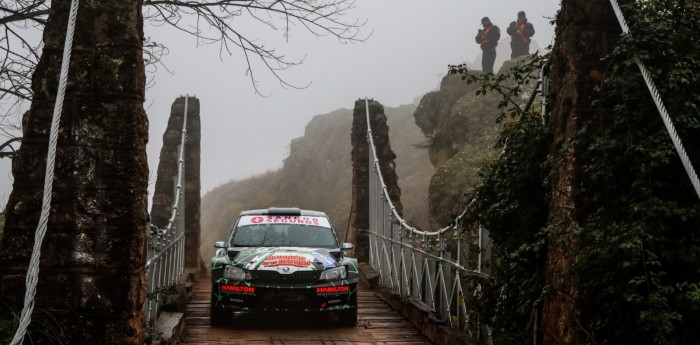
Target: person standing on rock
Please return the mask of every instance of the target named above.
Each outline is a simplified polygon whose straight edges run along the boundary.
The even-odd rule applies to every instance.
[[[510,23],[509,27],[507,28],[507,32],[511,37],[511,47],[512,51],[511,58],[515,58],[521,56],[529,55],[529,49],[531,38],[535,32],[533,25],[528,22],[526,15],[524,11],[520,11],[517,16],[517,20]]]
[[[476,43],[480,44],[482,51],[482,71],[485,73],[493,73],[493,69],[496,56],[496,47],[500,38],[500,29],[490,21],[489,17],[482,17],[481,22],[483,29],[479,29],[475,39]]]

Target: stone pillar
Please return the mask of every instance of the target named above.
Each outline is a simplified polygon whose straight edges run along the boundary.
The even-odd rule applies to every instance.
[[[56,337],[51,340],[64,344],[143,344],[145,325],[143,306],[145,295],[145,239],[147,207],[148,164],[146,154],[148,122],[144,108],[145,79],[142,43],[142,0],[103,0],[80,4],[64,103],[57,144],[52,199],[46,235],[43,241],[34,310],[31,327],[34,342],[44,334]],[[0,247],[0,300],[21,311],[25,290],[25,280],[41,210],[51,120],[58,87],[70,1],[52,1],[44,36],[44,49],[32,79],[33,101],[23,120],[23,141],[18,154],[13,160],[14,186],[7,205],[5,230]]]
[[[189,96],[187,100],[187,137],[185,147],[185,158],[184,162],[185,170],[184,186],[185,196],[185,268],[197,273],[201,268],[202,262],[199,250],[201,229],[200,220],[201,192],[200,173],[201,133],[200,110],[200,101],[195,97]],[[185,97],[180,97],[172,103],[168,125],[164,134],[151,210],[151,220],[153,224],[161,228],[166,226],[171,215],[177,177],[179,146],[181,142],[183,120],[185,107]]]
[[[368,164],[369,156],[369,148],[367,138],[367,120],[365,100],[357,100],[354,107],[351,134],[353,170],[352,195],[352,212],[350,216],[350,229],[349,240],[355,245],[355,255],[359,262],[369,262],[369,239],[366,231],[369,227],[369,168]],[[395,169],[395,155],[390,146],[387,119],[382,105],[375,101],[369,101],[369,114],[372,130],[377,151],[377,157],[381,164],[382,176],[389,190],[390,197],[398,212],[402,214],[402,205],[400,199],[401,191],[398,185],[398,179]]]
[[[554,225],[549,233],[546,273],[546,285],[555,287],[544,299],[542,316],[543,344],[578,344],[587,337],[581,330],[582,313],[580,307],[583,299],[579,277],[575,269],[579,260],[578,251],[581,245],[580,223],[587,207],[584,193],[574,193],[576,189],[585,184],[582,179],[586,174],[581,162],[588,138],[576,135],[588,120],[610,116],[611,111],[598,106],[591,106],[598,95],[596,89],[608,75],[609,67],[605,59],[616,45],[621,32],[610,3],[605,0],[578,1],[564,0],[557,16],[557,29],[550,73],[550,90],[558,90],[550,95],[549,102],[552,106],[552,128],[555,145],[551,149],[557,169],[551,178],[552,196],[549,223]],[[560,145],[571,145],[564,150]],[[576,144],[570,144],[575,137]]]

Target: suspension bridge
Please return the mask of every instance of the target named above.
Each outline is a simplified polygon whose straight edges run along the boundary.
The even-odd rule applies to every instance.
[[[397,188],[393,171],[382,172],[387,162],[381,162],[377,152],[385,152],[390,147],[385,127],[381,140],[375,141],[371,124],[386,121],[381,104],[366,99],[356,101],[353,126],[364,127],[363,140],[354,141],[354,165],[364,165],[363,169],[353,170],[370,172],[353,177],[358,187],[355,193],[354,208],[365,204],[365,209],[357,208],[351,221],[355,230],[351,237],[360,244],[356,251],[361,263],[363,281],[358,298],[358,324],[354,327],[340,327],[329,319],[277,316],[271,322],[269,317],[238,320],[229,326],[212,327],[209,318],[211,291],[210,277],[192,275],[186,310],[182,316],[183,324],[173,323],[167,331],[186,344],[251,343],[316,343],[379,344],[475,343],[488,335],[466,308],[465,296],[472,293],[467,287],[488,276],[481,268],[488,267],[487,233],[477,228],[477,237],[482,245],[470,245],[469,237],[460,233],[458,223],[434,232],[422,231],[412,227],[402,219],[391,191]],[[183,106],[173,107],[183,114],[173,113],[182,125],[177,151],[177,170],[173,179],[171,212],[163,229],[151,224],[146,269],[148,292],[144,312],[152,324],[160,324],[161,306],[166,302],[168,289],[184,281],[187,254],[185,210],[185,177],[188,115],[190,98],[186,95]],[[376,141],[387,147],[377,148]],[[388,187],[385,179],[392,181]],[[470,256],[470,249],[477,252]]]
[[[143,310],[148,325],[157,324],[164,314],[163,309],[173,288],[183,288],[189,292],[181,328],[177,333],[179,342],[192,344],[221,343],[337,343],[360,344],[395,343],[489,343],[490,331],[467,306],[466,299],[478,293],[479,281],[489,278],[489,233],[477,225],[465,232],[459,223],[463,213],[451,225],[436,231],[426,231],[414,228],[402,218],[400,202],[397,198],[396,178],[384,169],[392,164],[381,156],[389,146],[388,140],[377,141],[377,123],[383,115],[380,104],[366,99],[355,102],[354,125],[365,125],[365,141],[353,141],[353,164],[362,165],[363,174],[354,174],[352,228],[357,257],[362,263],[363,286],[359,296],[359,323],[354,327],[340,327],[314,320],[284,319],[253,323],[241,322],[226,327],[212,328],[208,320],[209,278],[188,272],[192,260],[197,261],[198,251],[191,250],[199,240],[198,234],[191,236],[188,220],[198,220],[198,209],[190,209],[185,201],[193,196],[187,193],[187,147],[192,144],[188,127],[188,95],[180,117],[182,129],[177,149],[176,172],[173,177],[166,225],[161,229],[152,222],[146,229],[148,239],[144,273],[148,284]],[[700,184],[665,110],[644,66],[638,64],[698,195]],[[627,29],[618,7],[614,6],[625,33]],[[157,334],[150,329],[150,341],[156,340]],[[22,316],[31,315],[31,309],[22,311]],[[26,328],[28,321],[23,318],[22,323]]]

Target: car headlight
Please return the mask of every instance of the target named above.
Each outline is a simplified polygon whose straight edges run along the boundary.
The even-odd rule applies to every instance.
[[[224,278],[227,278],[236,281],[240,281],[251,280],[252,278],[249,272],[248,271],[238,267],[232,266],[226,266],[225,270],[224,271]]]
[[[324,271],[322,273],[319,280],[333,281],[342,279],[346,279],[347,275],[346,274],[346,270],[345,266],[342,266]]]

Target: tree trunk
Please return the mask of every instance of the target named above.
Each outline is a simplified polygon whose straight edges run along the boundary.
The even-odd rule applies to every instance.
[[[579,344],[585,331],[580,328],[580,311],[577,305],[581,293],[577,274],[572,269],[577,261],[580,238],[576,232],[581,218],[580,210],[586,201],[578,199],[574,192],[580,183],[581,167],[577,161],[587,138],[576,137],[579,141],[572,146],[570,141],[581,129],[582,120],[610,114],[603,109],[593,108],[592,103],[595,97],[594,88],[605,78],[606,66],[601,60],[610,53],[621,32],[610,3],[606,0],[591,0],[587,1],[563,0],[557,19],[557,29],[550,73],[550,89],[554,91],[550,99],[552,106],[552,128],[556,144],[552,149],[555,162],[561,162],[552,182],[552,207],[550,217],[551,230],[549,237],[549,243],[546,282],[553,290],[545,300],[543,314],[544,344]]]
[[[142,344],[145,325],[143,306],[145,296],[144,245],[147,211],[148,166],[146,156],[148,122],[143,106],[145,87],[144,64],[142,53],[142,0],[82,1],[79,7],[66,93],[60,125],[48,229],[42,247],[40,270],[31,328],[35,327],[34,337],[45,332],[58,336],[61,343],[80,344]],[[21,309],[25,291],[25,281],[41,207],[49,133],[58,84],[69,10],[71,0],[53,1],[44,35],[44,50],[32,81],[34,97],[30,110],[23,117],[23,141],[18,155],[13,161],[14,186],[8,202],[5,231],[0,246],[0,297]]]

